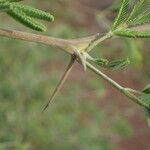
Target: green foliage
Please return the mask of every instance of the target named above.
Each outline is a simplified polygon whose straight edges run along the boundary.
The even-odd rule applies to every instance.
[[[143,91],[144,93],[149,94],[150,92],[150,84],[146,86]]]
[[[47,28],[42,24],[37,21],[36,21],[32,18],[40,19],[48,21],[54,21],[54,17],[51,14],[38,9],[33,8],[29,6],[27,6],[23,4],[17,3],[19,1],[13,0],[15,1],[11,0],[3,0],[1,1],[0,2],[0,10],[5,12],[17,21],[30,28],[34,30],[41,31],[46,31]]]
[[[136,3],[128,18],[127,23],[132,24],[133,20],[139,16],[141,13],[142,15],[142,11],[143,13],[148,6],[149,8],[150,2],[149,0],[138,0],[137,5]]]
[[[150,12],[148,11],[146,11],[146,12],[140,15],[138,15],[140,16],[136,18],[132,21],[132,25],[142,25],[148,23],[150,23]]]
[[[123,59],[115,60],[110,62],[106,59],[94,59],[93,61],[100,66],[106,68],[115,69],[115,70],[123,68],[130,64],[130,62],[128,58],[127,59]]]
[[[150,109],[146,109],[146,107],[144,110],[146,115],[149,127],[150,127]]]
[[[137,26],[145,24],[150,23],[150,14],[149,10],[150,2],[149,0],[139,0],[135,5],[131,12],[130,12],[128,16],[127,17],[128,12],[128,8],[130,3],[130,0],[123,0],[118,16],[116,18],[112,28],[112,31],[115,35],[120,36],[132,38],[150,38],[150,31],[139,31],[141,30],[137,28],[139,27]],[[136,26],[136,28],[133,27]],[[148,6],[148,10],[147,8]],[[146,12],[145,10],[146,8]]]
[[[139,97],[140,99],[141,100],[145,103],[150,106],[150,93],[146,94],[148,93],[146,93]]]
[[[140,32],[142,31],[139,32],[138,30],[132,29],[127,28],[126,30],[126,28],[124,29],[114,31],[114,35],[115,33],[116,35],[130,38],[150,38],[150,32]]]
[[[122,22],[123,24],[126,18],[127,13],[128,13],[129,6],[130,2],[129,4],[130,0],[122,0],[122,4],[119,11],[118,16],[117,16],[113,25],[112,30],[115,30],[120,24],[121,26]]]
[[[42,24],[36,21],[30,17],[26,16],[26,14],[22,11],[15,8],[13,8],[8,11],[7,12],[8,16],[9,15],[19,22],[25,25],[26,25],[26,26],[38,31],[46,31],[46,27]]]
[[[15,3],[11,3],[11,7],[10,5],[11,8],[15,8],[19,10],[24,12],[27,16],[29,16],[33,18],[41,19],[47,21],[54,21],[54,17],[49,13],[42,11],[38,9],[36,9],[32,7],[28,6],[18,3],[17,4]]]
[[[141,101],[142,101],[150,106],[150,84],[146,86],[143,91],[144,94],[143,95],[139,97]],[[146,108],[144,108],[144,110],[146,114],[148,122],[149,127],[150,125],[150,109]]]
[[[134,38],[150,38],[150,30],[147,30],[149,31],[143,29],[144,27],[141,29],[137,27],[140,26],[141,26],[145,24],[149,24],[150,22],[150,14],[149,10],[150,6],[150,1],[148,0],[137,0],[139,1],[135,3],[133,9],[132,8],[130,13],[129,11],[128,13],[131,1],[132,0],[123,0],[118,15],[115,20],[115,21],[112,26],[111,32],[115,35],[123,37]],[[139,103],[140,101],[142,103],[149,107],[144,108],[146,112],[149,121],[150,119],[150,91],[149,93],[150,88],[149,86],[144,89],[142,96],[137,97],[134,95],[132,95],[136,97],[133,97],[139,99]],[[106,65],[107,67],[107,62]],[[130,46],[131,48],[131,45]]]

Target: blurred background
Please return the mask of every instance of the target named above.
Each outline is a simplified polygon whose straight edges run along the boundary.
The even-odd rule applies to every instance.
[[[91,150],[150,150],[150,131],[143,111],[140,107],[129,100],[112,87],[90,71],[84,72],[82,67],[76,63],[67,81],[60,92],[55,99],[52,104],[44,114],[40,114],[42,109],[59,80],[69,60],[69,55],[59,49],[39,44],[0,37],[0,150]],[[48,29],[47,35],[63,38],[75,38],[82,37],[99,32],[103,33],[109,30],[113,20],[117,13],[120,1],[118,0],[107,0],[103,1],[97,0],[42,0],[27,0],[24,2],[30,5],[53,13],[55,17],[55,23],[47,23]],[[140,90],[149,82],[150,76],[150,61],[149,49],[150,47],[149,40],[137,40],[118,38],[120,39],[112,39],[105,42],[101,45],[97,46],[91,55],[110,59],[130,57],[131,61],[131,65],[127,68],[123,70],[115,71],[102,70],[116,81],[123,85]],[[7,29],[15,29],[30,32],[34,32],[11,19],[6,14],[0,13],[0,27]]]

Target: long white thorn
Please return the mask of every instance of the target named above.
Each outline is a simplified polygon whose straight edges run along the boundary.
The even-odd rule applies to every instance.
[[[71,59],[64,73],[59,82],[51,96],[48,102],[45,106],[42,111],[43,112],[47,109],[51,102],[55,97],[62,87],[65,82],[67,78],[70,73],[71,69],[72,71],[73,65],[76,59],[76,55],[74,53],[71,57]]]
[[[83,54],[85,53],[83,53],[78,50],[74,50],[75,55],[79,58],[79,62],[80,60],[82,65],[84,69],[85,72],[87,70],[86,61],[86,55]]]

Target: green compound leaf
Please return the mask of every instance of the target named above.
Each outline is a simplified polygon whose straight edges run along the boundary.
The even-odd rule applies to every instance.
[[[108,64],[108,68],[119,69],[124,68],[130,64],[130,62],[128,58],[124,59],[122,59],[113,61]]]
[[[106,67],[108,65],[109,61],[106,59],[93,59],[94,62],[98,65],[102,67]]]
[[[17,8],[19,10],[23,11],[26,15],[31,17],[34,18],[40,19],[48,21],[54,21],[54,17],[49,13],[43,11],[32,7],[21,4],[11,3],[11,5],[13,8]]]
[[[147,11],[141,15],[138,15],[140,16],[136,18],[131,22],[133,26],[138,25],[142,25],[148,23],[150,23],[150,14],[149,10]]]
[[[138,31],[138,28],[133,28],[135,27],[146,24],[150,23],[150,0],[138,0],[130,14],[128,16],[130,17],[125,17],[127,16],[127,12],[131,1],[129,0],[123,0],[119,13],[114,23],[112,29],[112,33],[113,31],[114,35],[126,37],[131,38],[150,38],[150,31]]]
[[[106,59],[95,59],[94,62],[98,65],[102,67],[107,68],[114,69],[115,70],[123,68],[130,64],[130,62],[128,58],[127,59],[123,59],[117,60],[110,62]]]
[[[122,4],[117,17],[116,18],[112,28],[112,30],[115,30],[120,24],[124,23],[125,20],[128,12],[130,1],[131,0],[123,0],[122,3]]]
[[[8,16],[9,15],[17,21],[28,27],[38,31],[44,31],[42,32],[46,31],[46,27],[42,24],[38,22],[37,22],[33,19],[29,17],[23,12],[22,11],[15,8],[16,9],[12,8],[14,9],[9,9],[11,10],[7,11]]]
[[[34,30],[45,32],[47,28],[42,24],[41,23],[34,20],[33,18],[38,19],[44,20],[47,21],[54,21],[54,17],[49,13],[35,8],[18,3],[19,1],[23,1],[21,0],[0,0],[0,11],[6,12],[7,14],[17,21],[30,28]]]
[[[150,1],[148,0],[139,0],[135,6],[134,7],[131,13],[130,14],[129,18],[128,16],[127,24],[132,24],[132,21],[136,18],[144,11],[145,11],[146,8],[150,5]]]
[[[124,29],[120,30],[116,31],[118,30],[114,31],[114,33],[115,35],[120,36],[131,38],[150,38],[150,31],[148,32],[143,32],[131,29],[127,28],[129,29]]]

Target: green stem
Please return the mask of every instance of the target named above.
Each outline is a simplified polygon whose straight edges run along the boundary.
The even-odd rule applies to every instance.
[[[90,51],[100,43],[112,37],[113,35],[113,34],[111,31],[103,35],[99,34],[98,33],[94,40],[91,41],[88,46],[85,50],[85,52],[89,52]]]
[[[124,87],[123,94],[125,95],[130,99],[139,105],[145,108],[150,109],[150,108],[149,104],[147,104],[143,102],[135,95],[129,91],[127,87],[127,89],[125,88]]]
[[[132,93],[131,92],[131,91],[127,89],[129,88],[125,88],[123,87],[113,80],[106,75],[91,64],[87,62],[86,64],[88,68],[94,72],[99,76],[105,80],[117,89],[126,96],[133,101],[139,105],[144,107],[150,109],[150,106],[147,104],[143,102],[136,96]]]

